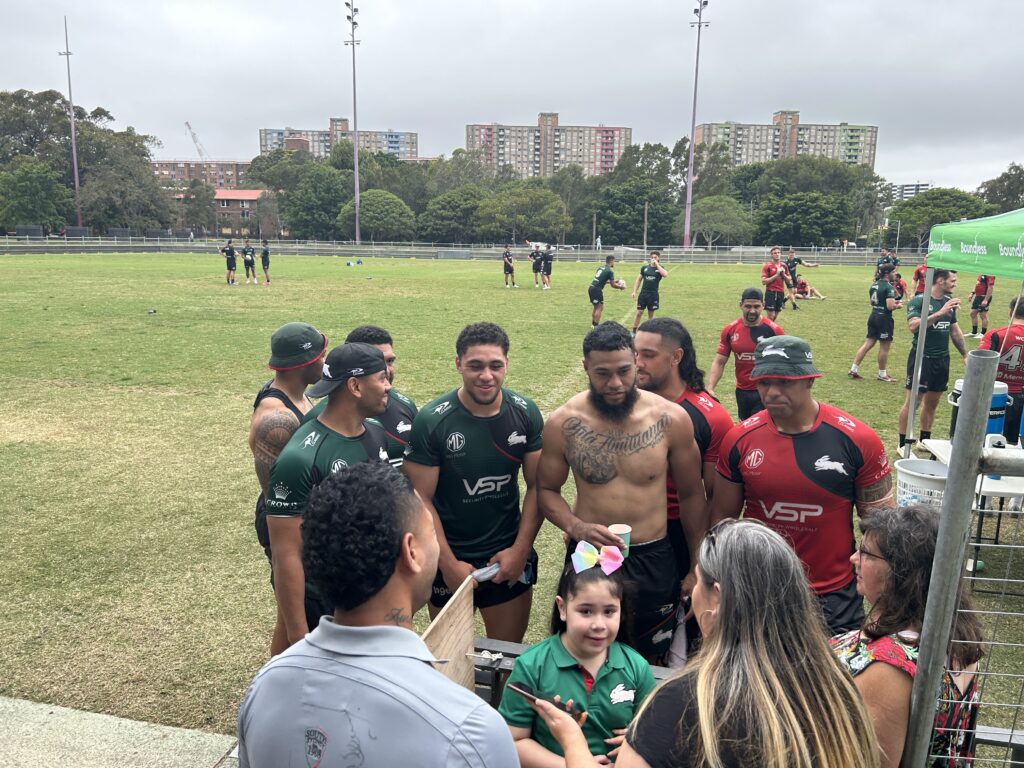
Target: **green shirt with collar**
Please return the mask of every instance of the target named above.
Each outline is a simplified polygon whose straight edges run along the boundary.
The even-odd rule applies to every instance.
[[[582,669],[577,661],[565,648],[559,635],[554,635],[532,646],[517,659],[508,682],[522,682],[546,696],[560,695],[562,701],[572,700],[577,708],[589,712],[583,728],[592,755],[605,755],[612,749],[604,740],[614,736],[614,730],[627,728],[639,706],[656,685],[648,662],[631,648],[614,641],[609,647],[607,658],[596,677],[588,695]],[[561,756],[563,751],[541,718],[537,716],[526,699],[506,688],[498,710],[510,727],[530,728],[532,738],[549,751]]]

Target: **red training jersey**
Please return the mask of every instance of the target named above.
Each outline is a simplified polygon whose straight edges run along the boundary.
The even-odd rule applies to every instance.
[[[902,300],[905,296],[907,292],[907,285],[906,281],[901,278],[901,279],[894,281],[893,286],[896,292],[897,296],[896,295],[897,300]]]
[[[976,296],[985,297],[988,293],[990,286],[994,286],[995,276],[979,275],[977,278],[973,293]]]
[[[702,464],[717,464],[722,440],[733,426],[733,422],[726,408],[708,394],[688,389],[675,401],[684,408],[690,417],[693,425],[695,439],[702,458]],[[677,490],[671,472],[667,476],[667,514],[669,519],[679,519],[679,504]]]
[[[925,287],[925,281],[927,270],[927,264],[920,264],[915,270],[912,277],[913,281],[915,281],[915,294],[919,294],[924,293]]]
[[[784,335],[784,331],[780,326],[765,318],[761,318],[760,324],[752,327],[744,325],[743,319],[739,318],[725,327],[722,331],[716,353],[729,357],[730,352],[735,353],[736,388],[744,390],[756,390],[756,384],[749,378],[754,364],[754,351],[760,339],[778,335]]]
[[[775,427],[767,410],[760,412],[733,427],[722,444],[717,470],[726,481],[744,485],[743,516],[760,520],[787,538],[804,564],[812,587],[819,594],[831,593],[849,584],[854,575],[849,559],[854,550],[853,511],[857,489],[873,485],[888,475],[891,470],[882,442],[869,426],[834,407],[819,402],[819,412],[813,428],[799,435],[782,434]]]
[[[762,280],[776,273],[776,269],[778,269],[777,275],[775,279],[765,285],[765,290],[784,292],[786,289],[783,277],[789,278],[789,271],[785,264],[780,263],[777,265],[773,262],[769,262],[763,265],[761,274]]]
[[[1000,353],[1000,358],[995,379],[1006,384],[1011,395],[1017,396],[1024,393],[1024,325],[1014,323],[1009,326],[988,331],[984,336],[980,344],[979,349],[996,351]]]
[[[802,278],[798,278],[796,289],[797,293],[806,294],[809,292],[809,285],[807,281]]]

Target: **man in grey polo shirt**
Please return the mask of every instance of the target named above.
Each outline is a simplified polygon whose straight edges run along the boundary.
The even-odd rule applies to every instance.
[[[439,550],[432,518],[406,478],[387,463],[361,463],[328,476],[313,492],[307,505],[302,529],[304,574],[335,608],[333,617],[324,616],[313,632],[265,665],[252,682],[238,715],[239,763],[242,768],[273,768],[307,765],[329,768],[402,765],[515,768],[519,763],[511,735],[502,718],[481,699],[447,679],[431,665],[436,661],[412,628],[412,615],[426,604],[436,572]]]

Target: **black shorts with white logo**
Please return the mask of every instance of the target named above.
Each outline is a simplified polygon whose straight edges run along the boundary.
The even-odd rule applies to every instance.
[[[921,371],[918,389],[919,392],[943,392],[948,389],[950,357],[935,358],[923,357]],[[913,348],[908,356],[905,389],[911,389],[915,354]]]
[[[516,581],[497,584],[492,581],[480,582],[474,591],[474,605],[478,608],[488,608],[511,601],[530,589],[537,582],[538,556],[535,550],[531,550],[526,562],[525,571],[528,583]],[[433,584],[430,600],[431,605],[438,608],[443,607],[454,594],[447,586],[439,569]],[[464,560],[477,569],[487,567],[489,558]]]
[[[514,269],[513,267],[506,264],[503,267],[503,271],[505,275],[510,275],[514,274]]]
[[[590,302],[594,305],[598,305],[603,304],[603,290],[592,285],[588,289],[588,294]]]
[[[785,305],[786,296],[785,292],[768,290],[765,293],[764,307],[766,311],[775,312],[779,312],[783,310]]]
[[[646,309],[654,311],[659,309],[659,293],[647,293],[641,292],[637,299],[637,310],[642,310]]]
[[[868,317],[866,338],[882,341],[891,341],[893,338],[894,326],[894,320],[891,314],[884,314],[874,312]]]

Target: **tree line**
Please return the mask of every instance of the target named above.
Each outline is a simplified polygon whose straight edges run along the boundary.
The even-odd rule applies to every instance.
[[[404,162],[389,154],[360,151],[361,235],[368,241],[414,240],[451,243],[492,243],[530,240],[590,244],[597,235],[605,245],[643,243],[646,206],[646,243],[679,243],[682,237],[689,143],[685,136],[671,147],[654,142],[628,146],[611,174],[587,178],[579,166],[568,166],[549,178],[518,179],[509,167],[493,171],[478,153],[457,149],[448,157],[421,163]],[[893,201],[888,183],[869,168],[808,156],[733,167],[726,145],[696,146],[692,218],[693,239],[696,245],[773,244],[820,247],[841,239],[894,246],[898,230],[901,247],[922,247],[933,224],[1024,207],[1024,168],[1013,162],[1001,176],[984,182],[974,193],[936,187],[905,201]],[[75,107],[83,220],[98,233],[117,226],[139,230],[173,228],[215,233],[219,224],[213,189],[198,181],[177,189],[164,189],[149,164],[158,140],[129,129],[115,132],[108,110]],[[67,100],[58,92],[0,91],[0,230],[33,223],[54,230],[74,222],[73,185]],[[353,144],[341,141],[324,160],[301,150],[281,149],[253,158],[245,186],[266,189],[252,214],[252,225],[265,235],[285,233],[297,239],[351,239],[354,234]]]

